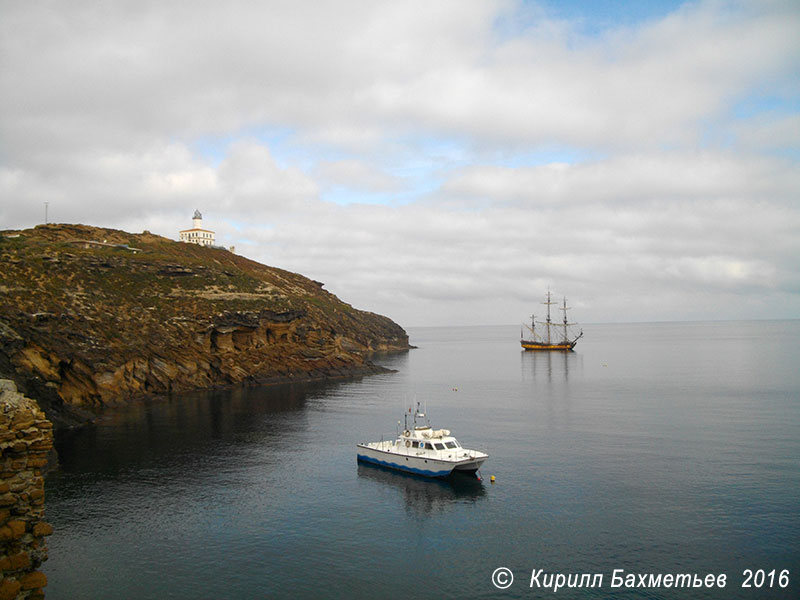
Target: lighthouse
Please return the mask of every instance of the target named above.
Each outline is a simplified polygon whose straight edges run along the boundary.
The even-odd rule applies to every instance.
[[[193,225],[191,229],[183,230],[179,232],[179,237],[181,242],[192,243],[205,246],[211,246],[215,245],[215,232],[202,228],[202,215],[199,210],[195,210],[192,220]]]

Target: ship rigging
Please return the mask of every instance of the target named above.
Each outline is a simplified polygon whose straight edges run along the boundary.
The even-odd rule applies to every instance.
[[[531,314],[531,324],[524,326],[529,330],[530,334],[527,339],[521,329],[520,342],[522,347],[526,350],[572,351],[576,343],[583,335],[582,329],[576,336],[573,331],[576,323],[568,323],[566,298],[563,299],[563,305],[558,309],[563,311],[563,322],[559,323],[551,321],[551,306],[558,303],[552,301],[549,289],[544,304],[547,308],[546,321],[536,321],[535,316]],[[537,323],[544,328],[536,328]]]

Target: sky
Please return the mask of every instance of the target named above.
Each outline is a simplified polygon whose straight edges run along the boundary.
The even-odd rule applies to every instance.
[[[0,1],[0,229],[30,228],[47,220],[156,233],[176,240],[198,208],[219,243],[255,260],[306,275],[357,308],[386,315],[405,327],[514,324],[541,313],[545,291],[568,298],[572,319],[583,323],[687,320],[800,318],[800,2],[789,0],[665,2],[422,0],[257,1]]]

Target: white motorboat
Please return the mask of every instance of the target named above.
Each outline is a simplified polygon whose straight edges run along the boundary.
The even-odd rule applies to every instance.
[[[454,472],[475,473],[488,458],[488,454],[475,450],[466,449],[445,429],[433,429],[426,420],[424,425],[419,425],[419,419],[425,419],[425,414],[421,412],[418,403],[410,427],[408,422],[409,414],[405,414],[405,425],[394,440],[357,443],[357,461],[365,462],[429,477],[443,478]]]

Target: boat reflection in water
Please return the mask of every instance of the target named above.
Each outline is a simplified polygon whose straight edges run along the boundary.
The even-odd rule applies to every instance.
[[[520,358],[522,379],[534,381],[538,380],[550,382],[557,380],[568,381],[571,374],[580,375],[583,371],[583,355],[573,352],[550,353],[546,352],[520,352]]]
[[[445,479],[432,479],[368,463],[359,462],[357,471],[359,479],[373,483],[378,483],[395,488],[403,494],[407,512],[422,516],[444,513],[458,505],[474,503],[486,497],[486,490],[482,481],[473,475],[456,473]]]

